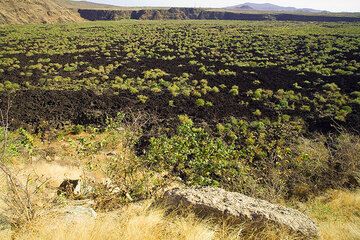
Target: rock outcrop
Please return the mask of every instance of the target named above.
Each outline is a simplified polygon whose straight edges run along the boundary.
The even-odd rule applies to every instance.
[[[86,207],[82,206],[69,206],[62,209],[57,210],[58,212],[62,214],[67,218],[72,219],[76,219],[87,218],[87,217],[91,218],[95,218],[97,217],[97,213],[91,208]]]
[[[69,196],[73,196],[80,195],[82,190],[81,184],[81,180],[80,179],[70,180],[72,179],[67,179],[63,181],[58,188],[57,194],[60,195]]]
[[[281,226],[286,227],[295,232],[303,235],[308,238],[310,238],[318,236],[318,230],[316,225],[309,217],[297,210],[270,203],[268,201],[252,198],[239,193],[226,191],[222,189],[209,187],[205,187],[201,188],[193,188],[173,189],[166,192],[163,199],[168,203],[176,206],[180,205],[189,207],[201,215],[205,215],[227,217],[241,221],[247,220],[262,223],[267,222]]]
[[[97,214],[91,207],[81,206],[70,206],[72,205],[61,208],[56,208],[42,214],[41,217],[48,220],[50,230],[52,227],[54,231],[56,231],[59,223],[66,226],[81,225],[86,226],[89,230],[95,225]]]

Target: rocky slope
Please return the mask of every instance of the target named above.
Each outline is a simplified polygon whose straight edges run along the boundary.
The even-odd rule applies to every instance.
[[[76,9],[74,10],[83,9],[93,9],[112,10],[121,10],[125,8],[123,7],[115,6],[113,5],[96,3],[89,1],[83,1],[65,0],[53,0],[57,2],[70,9]]]
[[[11,24],[34,23],[43,23],[66,22],[70,22],[83,21],[79,14],[74,11],[63,6],[66,4],[61,4],[61,1],[57,0],[0,0],[0,24]],[[61,0],[65,3],[67,0]]]

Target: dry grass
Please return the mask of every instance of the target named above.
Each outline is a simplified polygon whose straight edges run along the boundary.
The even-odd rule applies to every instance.
[[[351,240],[360,239],[360,190],[353,192],[336,190],[338,191],[331,191],[323,196],[317,198],[306,204],[310,214],[317,222],[320,229],[321,239],[328,240]]]
[[[173,219],[172,217],[165,217],[165,212],[161,209],[157,209],[147,210],[148,204],[144,203],[142,205],[134,204],[126,208],[120,212],[104,214],[100,214],[93,225],[88,222],[76,223],[78,224],[60,222],[55,218],[50,219],[45,217],[38,220],[27,227],[25,231],[20,232],[17,237],[19,239],[39,239],[43,240],[50,239],[62,239],[73,240],[82,239],[86,240],[105,239],[127,239],[131,240],[142,239],[154,240],[163,239],[212,239],[215,231],[211,229],[206,222],[199,220],[192,216],[184,218]]]
[[[3,194],[7,191],[6,178],[4,174],[0,174],[0,194],[1,192],[0,196],[0,209],[4,209],[4,208],[6,205],[3,198],[1,196],[3,196]]]
[[[100,213],[95,221],[88,220],[83,222],[64,222],[60,216],[47,215],[38,217],[30,223],[23,226],[14,233],[8,230],[1,230],[0,222],[0,239],[59,240],[104,240],[118,239],[125,240],[163,240],[207,240],[263,239],[274,240],[279,239],[294,240],[299,238],[282,229],[271,226],[260,227],[245,223],[238,225],[232,225],[225,221],[214,221],[210,219],[200,219],[190,212],[186,211],[179,214],[167,214],[166,208],[149,208],[152,200],[139,203],[133,203],[116,212]],[[101,173],[114,155],[129,160],[134,156],[131,150],[127,148],[121,133],[105,133],[97,134],[94,138],[89,134],[84,133],[74,136],[68,135],[61,140],[44,143],[36,141],[31,159],[20,156],[12,167],[22,169],[23,174],[32,173],[42,174],[45,178],[52,177],[53,184],[47,188],[47,192],[53,191],[58,182],[65,177],[75,177],[82,173],[84,169],[96,176],[101,177]],[[333,190],[320,197],[313,199],[302,205],[304,211],[308,213],[319,225],[321,239],[327,240],[360,239],[360,190],[354,192]],[[312,159],[318,159],[320,164],[330,157],[321,141],[317,143],[304,140],[303,147]],[[344,152],[336,156],[342,159],[359,158],[356,145],[347,145],[342,142]],[[7,206],[1,201],[1,197],[6,191],[6,185],[0,175],[0,217],[4,212]],[[350,176],[356,167],[346,166],[349,170]],[[97,143],[101,143],[101,149],[96,149]],[[345,137],[344,142],[354,142]],[[357,161],[344,161],[352,163]]]
[[[308,208],[311,215],[318,223],[322,239],[331,240],[341,240],[360,239],[360,189],[355,192],[342,191],[336,190],[338,191],[332,191],[323,196],[317,198],[308,204]]]
[[[15,239],[44,240],[80,240],[101,240],[105,239],[140,240],[206,240],[215,239],[224,240],[247,239],[267,239],[271,240],[280,239],[298,239],[282,229],[266,228],[261,230],[255,229],[248,229],[246,224],[235,226],[224,224],[216,224],[210,220],[198,219],[191,212],[181,216],[175,215],[166,215],[165,209],[148,209],[149,201],[141,204],[134,204],[127,207],[121,211],[114,213],[100,214],[94,224],[87,221],[80,223],[65,223],[60,221],[52,216],[51,218],[45,217],[41,218],[27,226],[17,234]]]
[[[38,219],[18,232],[15,239],[44,240],[60,240],[64,239],[71,240],[96,240],[100,239],[145,240],[169,240],[173,239],[194,240],[202,240],[217,239],[221,240],[250,239],[267,239],[271,240],[282,239],[299,239],[295,236],[290,234],[286,230],[274,228],[269,226],[261,229],[255,227],[248,224],[236,225],[230,225],[225,222],[220,223],[216,223],[210,219],[200,219],[191,213],[187,212],[180,215],[173,214],[167,215],[165,209],[161,208],[148,208],[151,202],[147,201],[140,204],[133,204],[126,207],[120,211],[109,213],[100,213],[98,217],[94,223],[86,221],[81,223],[66,223],[53,216],[49,217],[43,217]],[[324,196],[316,198],[309,202],[304,206],[309,213],[318,223],[320,230],[321,239],[328,240],[339,240],[360,239],[360,191],[353,192],[341,191],[331,191]],[[1,239],[10,239],[7,233],[0,233]]]

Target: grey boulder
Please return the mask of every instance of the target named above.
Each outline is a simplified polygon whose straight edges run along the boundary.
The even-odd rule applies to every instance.
[[[318,229],[315,223],[309,217],[297,210],[270,203],[270,202],[263,200],[250,197],[239,193],[226,191],[223,189],[210,187],[192,188],[175,188],[164,193],[164,200],[169,204],[178,206],[180,205],[189,207],[202,215],[207,215],[234,218],[240,221],[247,220],[257,222],[266,222],[285,227],[299,234],[301,234],[309,238],[314,238],[318,236]]]
[[[90,225],[94,223],[97,216],[97,214],[92,208],[83,206],[66,206],[66,207],[55,209],[52,210],[50,214],[54,216],[52,217],[65,224],[71,224],[86,223]]]

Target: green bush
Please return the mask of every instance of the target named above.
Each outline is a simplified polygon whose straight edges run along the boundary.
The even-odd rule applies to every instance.
[[[234,86],[236,85],[232,86],[231,90],[228,92],[232,95],[235,96],[239,95],[239,90],[238,86]]]
[[[144,103],[143,104],[147,102],[148,98],[147,96],[143,95],[138,95],[137,97],[140,103]]]
[[[203,128],[195,128],[191,121],[185,121],[178,127],[175,135],[170,137],[164,136],[150,139],[150,147],[145,157],[146,164],[159,171],[166,171],[170,174],[180,177],[186,184],[199,185],[214,185],[212,186],[227,185],[232,181],[236,181],[247,178],[247,170],[243,163],[239,158],[239,154],[233,145],[228,145],[220,138],[211,137]]]
[[[205,100],[200,98],[201,99],[197,99],[195,103],[196,105],[200,107],[205,106],[205,102],[206,104]]]
[[[253,113],[254,115],[259,117],[260,116],[262,115],[261,111],[258,109],[256,109]]]

